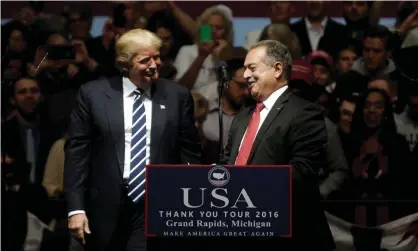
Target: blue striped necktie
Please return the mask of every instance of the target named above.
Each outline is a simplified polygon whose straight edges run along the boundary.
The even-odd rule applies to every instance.
[[[133,106],[132,121],[131,149],[131,158],[128,191],[128,196],[133,200],[131,201],[136,202],[142,197],[144,197],[145,191],[145,176],[146,154],[146,116],[144,104],[141,100],[141,91],[137,89],[134,93],[135,94],[135,98]]]

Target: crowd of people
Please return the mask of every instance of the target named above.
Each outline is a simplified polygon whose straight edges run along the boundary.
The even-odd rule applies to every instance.
[[[247,53],[260,41],[275,40],[287,47],[291,57],[289,72],[288,87],[301,98],[319,106],[325,120],[327,137],[326,160],[318,174],[318,185],[325,210],[347,221],[362,227],[378,226],[417,212],[418,193],[414,185],[418,176],[418,78],[416,71],[418,40],[418,9],[410,2],[400,2],[393,28],[379,25],[379,9],[384,2],[343,2],[345,25],[335,22],[325,11],[323,1],[306,2],[306,15],[294,23],[289,22],[295,7],[291,2],[273,1],[268,4],[271,23],[262,29],[248,32],[246,46],[234,47],[233,10],[224,5],[216,5],[205,10],[196,20],[185,12],[173,1],[163,2],[113,2],[113,15],[106,21],[101,37],[92,37],[90,33],[93,19],[91,7],[86,2],[71,3],[59,14],[50,15],[43,13],[43,2],[29,2],[20,12],[17,19],[2,26],[2,163],[2,223],[4,240],[8,240],[6,250],[20,250],[26,240],[28,210],[54,231],[42,244],[43,250],[80,250],[81,246],[69,238],[67,200],[64,194],[64,146],[67,142],[68,130],[71,114],[77,102],[77,95],[85,83],[120,76],[123,71],[118,63],[117,40],[131,30],[140,28],[152,32],[161,40],[159,77],[173,81],[189,90],[193,97],[195,126],[201,141],[202,153],[200,163],[210,164],[219,162],[219,145],[228,146],[234,118],[242,110],[255,104],[248,81],[256,75],[246,72],[252,68],[245,64]],[[222,61],[227,63],[230,79],[229,87],[218,93],[219,77],[215,67]],[[200,39],[200,28],[204,25],[211,26],[212,41],[203,43]],[[223,129],[219,127],[219,96],[222,100]],[[58,46],[71,48],[65,51],[52,51]],[[142,14],[136,13],[140,4]]]

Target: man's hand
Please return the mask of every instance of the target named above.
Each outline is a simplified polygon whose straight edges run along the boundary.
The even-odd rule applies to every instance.
[[[218,46],[218,44],[212,41],[211,42],[203,43],[205,44],[200,44],[198,48],[198,56],[204,58],[202,59],[206,59]]]
[[[73,79],[79,72],[79,68],[73,64],[70,64],[69,66],[68,64],[67,73],[70,79]]]
[[[75,49],[76,54],[75,63],[83,63],[90,57],[84,42],[80,40],[72,40],[71,42]]]
[[[70,232],[77,240],[81,241],[82,245],[85,245],[85,233],[89,234],[91,233],[89,227],[88,220],[86,216],[87,215],[83,213],[81,214],[77,214],[70,217],[68,222],[68,226],[70,230]]]
[[[412,222],[408,227],[406,232],[404,236],[404,239],[409,237],[410,236],[415,236],[415,238],[418,238],[418,221],[414,221],[416,222]]]
[[[221,54],[225,54],[225,50],[229,49],[228,48],[228,42],[224,40],[219,40],[218,42],[217,40],[217,45],[213,52],[216,58],[219,60],[221,59]]]
[[[405,37],[410,30],[418,26],[418,10],[415,10],[412,14],[408,16],[404,22],[402,23],[398,29],[399,34],[403,37]]]

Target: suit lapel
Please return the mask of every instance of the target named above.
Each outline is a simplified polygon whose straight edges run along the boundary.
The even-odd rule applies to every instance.
[[[151,164],[156,162],[157,153],[166,122],[166,113],[169,108],[166,103],[165,91],[164,87],[165,87],[163,83],[158,83],[162,80],[158,80],[152,84],[151,89],[152,111],[152,118],[151,141],[150,160]]]
[[[325,26],[323,34],[319,40],[318,45],[318,49],[323,48],[329,44],[328,41],[328,34],[330,34],[335,33],[333,25],[333,20],[329,18]]]
[[[305,21],[306,20],[302,19],[303,24],[302,27],[302,32],[300,33],[301,37],[299,40],[301,43],[301,47],[306,49],[306,52],[307,54],[311,52],[312,50],[312,49],[309,37],[308,29],[305,23]]]
[[[232,150],[230,156],[228,165],[229,164],[234,164],[239,150],[242,139],[243,138],[255,108],[255,106],[252,106],[248,108],[248,109],[244,114],[242,119],[239,120],[243,120],[238,123],[238,128],[235,136],[234,137],[235,140],[231,143],[233,144],[231,148]]]
[[[109,86],[105,93],[106,97],[105,102],[105,110],[109,125],[112,136],[115,143],[116,153],[117,159],[119,164],[119,168],[121,172],[121,175],[123,175],[124,164],[124,154],[125,150],[124,139],[125,138],[124,131],[124,120],[123,97],[123,86],[121,77],[116,77],[109,80]]]
[[[277,100],[268,114],[258,132],[254,141],[247,163],[251,163],[253,157],[264,135],[275,119],[280,112],[284,109],[284,104],[288,101],[290,94],[291,96],[292,91],[288,88]]]

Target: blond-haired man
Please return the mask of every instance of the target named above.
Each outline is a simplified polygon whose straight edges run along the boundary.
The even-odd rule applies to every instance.
[[[162,42],[153,33],[139,29],[134,29],[122,35],[116,42],[116,59],[123,76],[110,79],[93,81],[82,86],[79,92],[76,106],[71,116],[68,140],[65,149],[65,165],[64,184],[68,202],[70,232],[89,250],[146,250],[144,227],[145,164],[166,164],[199,163],[200,149],[198,137],[193,118],[193,100],[187,89],[170,81],[158,78],[158,70],[161,64],[158,52]]]

